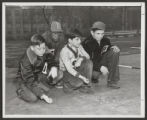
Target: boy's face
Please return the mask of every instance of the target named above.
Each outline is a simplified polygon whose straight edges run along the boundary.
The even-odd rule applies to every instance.
[[[81,42],[81,41],[80,37],[76,37],[72,39],[69,39],[70,44],[75,47],[78,48],[80,46]]]
[[[91,31],[91,33],[94,39],[97,39],[95,40],[99,41],[103,38],[104,34],[104,30],[98,30],[94,31]]]
[[[39,56],[43,56],[45,52],[46,48],[45,43],[41,43],[43,44],[33,46],[33,50],[36,55]]]

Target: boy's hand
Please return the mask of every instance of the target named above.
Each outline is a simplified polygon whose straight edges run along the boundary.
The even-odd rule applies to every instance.
[[[101,71],[103,75],[107,75],[109,72],[107,67],[103,66],[101,66],[100,71]]]
[[[53,78],[53,79],[57,77],[57,67],[52,67],[47,77],[52,76]]]
[[[55,49],[49,49],[47,46],[46,48],[46,53],[52,53],[50,54],[54,55]]]
[[[110,47],[114,50],[113,51],[117,53],[118,52],[120,52],[120,49],[116,46],[114,46]]]
[[[81,75],[78,77],[82,79],[84,83],[88,84],[90,82],[89,79],[88,79],[85,77]]]

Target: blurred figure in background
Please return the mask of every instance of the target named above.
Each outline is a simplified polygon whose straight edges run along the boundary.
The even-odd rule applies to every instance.
[[[59,66],[59,58],[60,52],[63,47],[66,43],[65,36],[64,38],[64,33],[60,22],[56,21],[52,21],[51,24],[50,30],[47,31],[42,34],[42,35],[46,42],[46,44],[48,48],[48,52],[54,55],[55,59],[55,60],[58,64],[58,68]],[[63,88],[62,83],[62,81],[61,81],[57,83],[56,86],[58,88]]]
[[[43,37],[46,41],[47,45],[50,50],[51,53],[55,55],[55,59],[58,63],[59,61],[59,54],[63,46],[64,46],[66,41],[65,42],[63,30],[60,23],[56,21],[52,21],[50,30],[47,31],[42,34]]]

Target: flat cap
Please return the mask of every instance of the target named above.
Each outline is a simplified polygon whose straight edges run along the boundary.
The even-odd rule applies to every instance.
[[[105,30],[105,24],[103,22],[99,21],[98,21],[94,23],[93,24],[91,28],[93,28],[91,29],[96,28],[101,30]]]

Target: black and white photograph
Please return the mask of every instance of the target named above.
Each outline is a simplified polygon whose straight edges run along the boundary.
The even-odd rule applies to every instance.
[[[2,84],[3,118],[144,118],[145,116],[145,2],[2,2]]]

